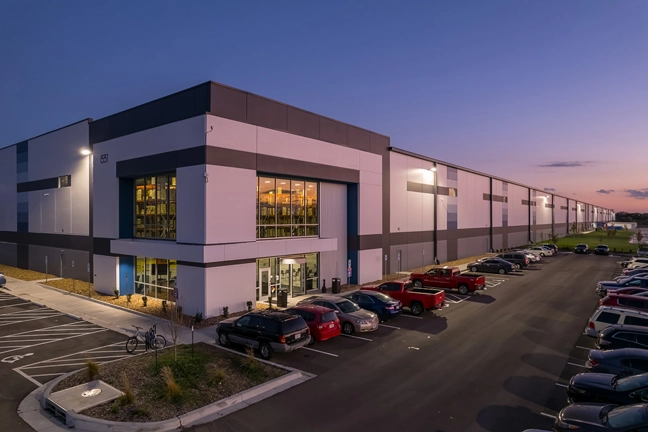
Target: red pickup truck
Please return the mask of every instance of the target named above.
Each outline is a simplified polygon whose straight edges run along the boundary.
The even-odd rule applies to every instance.
[[[443,307],[445,302],[445,292],[442,290],[426,288],[416,288],[408,281],[391,281],[376,286],[362,287],[363,290],[379,291],[397,300],[401,301],[403,307],[408,307],[412,314],[419,316],[424,310],[439,309]]]
[[[429,269],[426,273],[411,273],[410,280],[415,287],[434,287],[446,289],[457,289],[460,294],[464,295],[484,288],[486,284],[485,276],[478,274],[462,274],[458,267],[447,267]]]

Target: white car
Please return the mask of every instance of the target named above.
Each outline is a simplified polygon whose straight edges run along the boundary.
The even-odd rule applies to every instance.
[[[533,262],[537,262],[541,260],[541,258],[539,255],[532,252],[528,250],[523,250],[522,253],[523,253]]]
[[[534,247],[530,247],[526,250],[534,254],[540,255],[540,257],[550,256],[553,255],[553,251],[539,246],[532,246]]]
[[[4,274],[0,273],[0,287],[5,285],[6,283],[6,277],[5,279]]]

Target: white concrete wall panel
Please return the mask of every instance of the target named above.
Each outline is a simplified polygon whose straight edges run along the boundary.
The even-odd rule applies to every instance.
[[[16,189],[17,177],[17,170],[16,149],[15,145],[4,149],[0,149],[0,175],[2,180],[0,182],[0,204],[0,231],[9,231],[13,232],[17,231],[17,193]]]
[[[117,279],[119,272],[119,263],[117,257],[98,255],[93,255],[94,287],[95,291],[106,294],[112,295],[114,290],[118,285]]]
[[[206,171],[206,165],[198,165],[194,166],[178,168],[176,172],[177,193],[176,195],[177,203],[176,207],[177,215],[177,243],[201,244],[205,244],[206,216],[206,190],[207,186],[204,175]],[[222,207],[226,208],[230,201],[228,199],[225,203],[221,203]],[[209,179],[213,182],[217,179]]]
[[[492,206],[492,213],[493,227],[502,227],[502,211],[504,203],[497,201],[493,201]],[[493,178],[492,183],[493,190],[492,194],[496,196],[503,196],[502,181]],[[496,249],[502,248],[501,243],[499,247],[494,246],[495,250]],[[495,238],[493,242],[495,245]],[[487,193],[491,192],[484,192]]]
[[[204,316],[208,317],[222,314],[222,310],[223,306],[227,306],[230,313],[247,310],[247,301],[251,301],[255,302],[256,296],[256,264],[254,263],[236,265],[219,267],[214,267],[205,269],[205,307]]]
[[[372,249],[370,250],[363,250],[358,252],[358,264],[359,268],[353,270],[358,272],[358,283],[362,284],[375,281],[381,278],[383,262],[382,255],[382,249]]]
[[[343,184],[321,182],[320,185],[320,235],[321,239],[329,239],[335,242],[334,248],[327,247],[328,251],[320,253],[320,272],[321,278],[326,280],[330,288],[332,278],[337,277],[342,279],[346,276],[347,254],[347,186]],[[258,242],[259,246],[266,244],[268,242]],[[279,256],[279,254],[268,254],[267,256]]]
[[[408,214],[407,169],[407,156],[390,151],[390,232],[398,232],[401,230],[406,230],[408,225]]]
[[[459,170],[458,173],[458,195],[457,199],[458,203],[458,229],[489,227],[490,222],[490,204],[488,200],[484,200],[484,194],[490,194],[490,185],[489,178],[479,175]]]
[[[360,183],[359,188],[359,223],[358,230],[360,235],[382,234],[382,185]]]
[[[255,153],[257,150],[257,127],[253,125],[210,115],[206,115],[206,144],[210,146]],[[209,132],[212,126],[213,130]]]
[[[545,204],[551,204],[551,196],[549,193],[541,191],[536,191],[536,200],[535,198],[537,204],[536,209],[536,225],[543,225],[552,223],[552,208],[546,206]]]
[[[254,170],[208,165],[206,169],[209,176],[209,180],[206,185],[206,244],[254,241],[256,237],[256,189],[257,185],[256,174]]]
[[[521,204],[523,200],[528,200],[528,189],[520,186],[508,183],[508,226],[528,226],[529,219],[528,214],[529,206]]]
[[[222,311],[208,315],[206,313],[206,298],[207,294],[206,275],[208,269],[199,267],[191,266],[177,265],[177,275],[176,286],[178,289],[179,303],[183,308],[183,312],[189,315],[194,315],[198,312],[202,313],[204,318],[215,315],[221,315]],[[222,285],[215,289],[221,288],[222,290],[231,289],[237,285],[229,286]],[[229,311],[234,313],[234,310]]]

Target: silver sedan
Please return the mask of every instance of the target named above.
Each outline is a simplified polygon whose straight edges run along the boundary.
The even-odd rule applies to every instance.
[[[5,279],[4,274],[0,273],[0,286],[4,286],[6,283],[6,277]]]
[[[357,332],[366,332],[376,330],[379,324],[379,319],[375,313],[362,309],[355,303],[345,298],[333,295],[324,295],[320,296],[316,296],[300,301],[299,304],[309,303],[326,307],[335,311],[340,321],[343,333],[348,335]]]

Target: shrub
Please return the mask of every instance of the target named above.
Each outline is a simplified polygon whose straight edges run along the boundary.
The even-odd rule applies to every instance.
[[[208,380],[208,384],[211,386],[216,386],[220,384],[225,378],[226,377],[225,372],[221,369],[219,368],[214,371],[211,375]]]
[[[253,302],[251,301],[247,301],[247,308],[248,312],[251,312],[253,310],[252,305],[253,307]]]
[[[134,396],[129,379],[125,372],[122,372],[122,378],[124,390],[124,394],[119,397],[118,401],[122,406],[132,404],[134,401]]]
[[[143,407],[138,407],[133,409],[133,415],[136,416],[148,417],[149,415],[149,410]]]
[[[247,357],[241,361],[241,365],[245,371],[246,375],[254,380],[259,381],[263,380],[265,373],[263,368],[259,361],[255,358],[254,349],[248,347],[247,349],[246,347]]]
[[[88,378],[89,381],[93,381],[98,377],[99,373],[99,365],[91,359],[87,359],[86,362],[86,366]]]
[[[118,299],[119,297],[119,291],[118,289],[114,289],[114,293],[115,299]]]
[[[142,299],[143,307],[146,307],[147,305],[147,300],[148,300],[146,296],[143,296]]]
[[[228,310],[228,306],[224,306],[223,309],[223,315],[226,319],[227,318],[229,314]]]
[[[200,324],[198,323],[202,322],[203,317],[201,312],[197,312],[194,317],[194,323],[196,324]]]
[[[167,311],[167,302],[168,301],[164,300],[162,302],[162,310],[165,314]]]
[[[181,390],[173,375],[172,370],[168,366],[164,366],[161,371],[165,386],[166,397],[172,400],[177,400],[181,395]]]
[[[112,405],[110,411],[112,412],[110,413],[117,414],[120,410],[120,405],[117,403],[116,403]]]
[[[128,294],[127,293],[126,298],[127,305],[131,303],[132,294]]]

